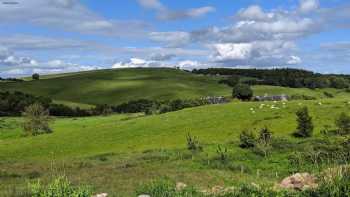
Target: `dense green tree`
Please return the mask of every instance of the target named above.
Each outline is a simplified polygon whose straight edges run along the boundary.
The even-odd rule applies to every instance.
[[[232,94],[233,98],[237,98],[241,100],[250,100],[253,96],[253,91],[250,87],[249,85],[243,84],[237,84],[233,89],[233,90]]]
[[[32,75],[32,79],[35,80],[39,80],[40,79],[40,75],[37,73],[35,73]]]
[[[341,89],[348,88],[349,86],[349,85],[348,81],[341,77],[337,77],[333,76],[331,77],[330,78],[330,86],[333,88]]]
[[[309,114],[308,108],[307,107],[303,107],[296,112],[297,120],[297,124],[298,124],[296,132],[293,134],[297,137],[311,137],[313,133],[314,128],[312,120],[312,118]]]
[[[313,89],[316,88],[327,88],[331,87],[341,89],[349,87],[349,82],[350,76],[346,75],[324,75],[304,70],[287,68],[279,69],[240,69],[218,68],[211,68],[207,69],[192,70],[192,72],[197,74],[214,75],[230,75],[234,76],[243,77],[253,78],[255,79],[242,82],[244,83],[254,85],[258,84],[263,85],[270,85],[290,87],[297,88],[304,87]]]

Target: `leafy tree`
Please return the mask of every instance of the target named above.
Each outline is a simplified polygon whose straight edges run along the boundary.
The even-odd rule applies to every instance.
[[[26,135],[30,136],[34,136],[47,133],[52,133],[52,131],[49,126],[49,121],[50,123],[51,119],[49,115],[49,111],[47,110],[41,105],[37,103],[35,103],[25,108],[24,117],[25,115],[25,121],[23,127]]]
[[[241,134],[240,135],[240,147],[243,148],[251,148],[255,146],[256,142],[256,137],[253,132],[251,132],[247,130],[243,130]]]
[[[237,98],[241,100],[250,100],[253,96],[253,92],[249,85],[243,84],[237,84],[233,89],[233,90],[232,94],[233,98]]]
[[[335,125],[337,126],[337,130],[338,134],[344,135],[346,134],[350,134],[350,116],[344,112],[342,113],[337,117],[335,121]]]
[[[297,137],[311,137],[313,133],[314,126],[313,125],[312,118],[309,114],[308,109],[307,107],[304,107],[300,109],[296,112],[298,126],[297,127],[297,131],[293,134]]]
[[[35,73],[32,75],[32,79],[35,80],[39,80],[40,79],[40,75],[37,73]]]
[[[348,88],[349,86],[348,81],[341,77],[330,77],[330,86],[333,88],[341,89]]]

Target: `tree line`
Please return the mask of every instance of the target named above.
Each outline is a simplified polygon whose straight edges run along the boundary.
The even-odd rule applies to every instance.
[[[99,115],[107,115],[113,113],[144,113],[148,115],[151,114],[159,114],[173,111],[177,111],[186,108],[193,107],[210,104],[215,104],[215,101],[208,99],[186,99],[188,100],[179,99],[164,101],[142,99],[136,100],[131,101],[117,105],[108,105],[106,104],[98,105],[89,109],[84,109],[77,107],[71,107],[66,105],[54,103],[51,98],[40,96],[36,96],[29,94],[17,91],[13,92],[0,92],[0,116],[21,116],[27,107],[34,104],[38,104],[48,111],[50,116],[73,117],[83,117]]]
[[[0,81],[7,82],[23,82],[24,80],[23,79],[11,78],[4,78],[0,77]]]
[[[196,74],[213,75],[220,75],[228,78],[219,82],[234,86],[244,77],[249,79],[244,80],[243,82],[250,85],[271,85],[288,87],[297,88],[309,88],[313,89],[318,88],[333,88],[342,89],[349,88],[350,80],[350,76],[346,75],[325,75],[304,70],[298,69],[285,68],[281,69],[240,69],[218,68],[211,68],[207,69],[195,69],[191,72]]]

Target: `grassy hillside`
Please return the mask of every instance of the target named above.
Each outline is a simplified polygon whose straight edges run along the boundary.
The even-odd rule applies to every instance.
[[[315,140],[321,138],[320,131],[324,125],[333,125],[334,117],[342,111],[348,111],[350,107],[348,99],[330,99],[314,101],[295,101],[286,103],[285,108],[283,103],[265,102],[266,106],[261,109],[259,103],[250,102],[244,103],[239,102],[222,105],[203,106],[165,114],[145,117],[139,114],[133,115],[117,115],[106,117],[98,117],[71,119],[57,119],[53,125],[54,134],[32,137],[21,137],[21,119],[15,118],[5,118],[0,124],[0,167],[7,172],[2,175],[4,182],[3,187],[15,184],[24,185],[32,173],[45,180],[49,179],[57,171],[66,173],[76,183],[85,183],[95,186],[98,191],[112,193],[116,196],[130,196],[137,185],[155,178],[164,176],[201,187],[206,187],[215,185],[236,184],[242,182],[272,183],[296,170],[289,165],[288,158],[292,151],[304,149],[304,143],[314,143],[313,139],[307,140],[292,138],[291,133],[296,129],[295,112],[301,106],[309,106],[315,125]],[[281,148],[272,152],[270,157],[266,158],[260,156],[249,150],[238,148],[239,134],[244,129],[258,129],[264,126],[270,127],[276,137],[285,139],[281,143]],[[186,137],[187,133],[197,136],[204,148],[204,152],[197,155],[191,155],[186,149]],[[215,160],[218,144],[229,149],[230,161],[227,165],[222,165]],[[246,169],[242,177],[241,165]],[[272,105],[279,107],[279,109],[270,109]]]
[[[325,125],[334,123],[327,116],[327,114],[336,114],[350,109],[350,105],[344,100],[325,100],[325,102],[321,107],[318,103],[323,101],[297,101],[289,102],[286,108],[282,108],[282,103],[274,104],[282,109],[271,109],[269,108],[259,109],[260,103],[232,103],[224,105],[216,105],[187,109],[178,112],[174,112],[160,115],[142,117],[128,117],[128,115],[117,115],[106,117],[102,117],[63,119],[57,119],[53,127],[56,132],[52,134],[29,138],[21,138],[19,134],[20,129],[0,129],[1,133],[11,133],[17,137],[0,143],[0,160],[13,159],[44,159],[53,154],[58,158],[66,158],[86,156],[109,152],[124,152],[143,151],[148,149],[167,148],[180,148],[185,146],[184,140],[188,132],[200,137],[204,143],[217,143],[221,142],[225,143],[237,139],[239,132],[246,128],[253,128],[268,125],[274,130],[276,135],[287,136],[294,130],[296,125],[294,113],[301,105],[306,105],[310,107],[311,113],[314,117],[317,132]],[[14,121],[19,120],[10,118],[5,121]],[[251,108],[255,109],[257,113],[251,113]],[[24,151],[28,149],[32,151]]]
[[[17,90],[37,95],[48,96],[55,100],[77,103],[88,104],[119,104],[127,101],[139,99],[154,99],[163,100],[181,98],[197,98],[205,96],[213,96],[230,95],[230,90],[227,86],[218,84],[216,78],[196,75],[181,70],[161,68],[159,69],[151,68],[142,68],[137,69],[102,70],[96,71],[56,75],[42,76],[42,79],[37,81],[29,81],[21,83],[0,83],[0,91],[8,90],[11,91]]]
[[[294,95],[302,95],[311,96],[317,98],[326,98],[325,94],[324,93],[326,92],[331,93],[334,97],[341,98],[349,98],[350,94],[350,93],[340,89],[329,88],[319,89],[314,89],[314,90],[306,88],[293,88],[276,86],[258,85],[252,87],[253,91],[254,91],[254,95],[258,96],[262,96],[266,94],[269,95],[279,95],[283,94],[291,96]]]

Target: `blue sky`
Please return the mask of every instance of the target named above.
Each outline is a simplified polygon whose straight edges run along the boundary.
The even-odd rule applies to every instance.
[[[111,68],[144,67],[181,67],[187,69],[215,67],[256,68],[294,67],[325,73],[350,73],[350,5],[347,0],[194,0],[138,0],[116,1],[75,0],[0,0],[0,77],[15,77],[29,75],[33,73],[54,73]],[[9,4],[4,2],[14,2]]]

